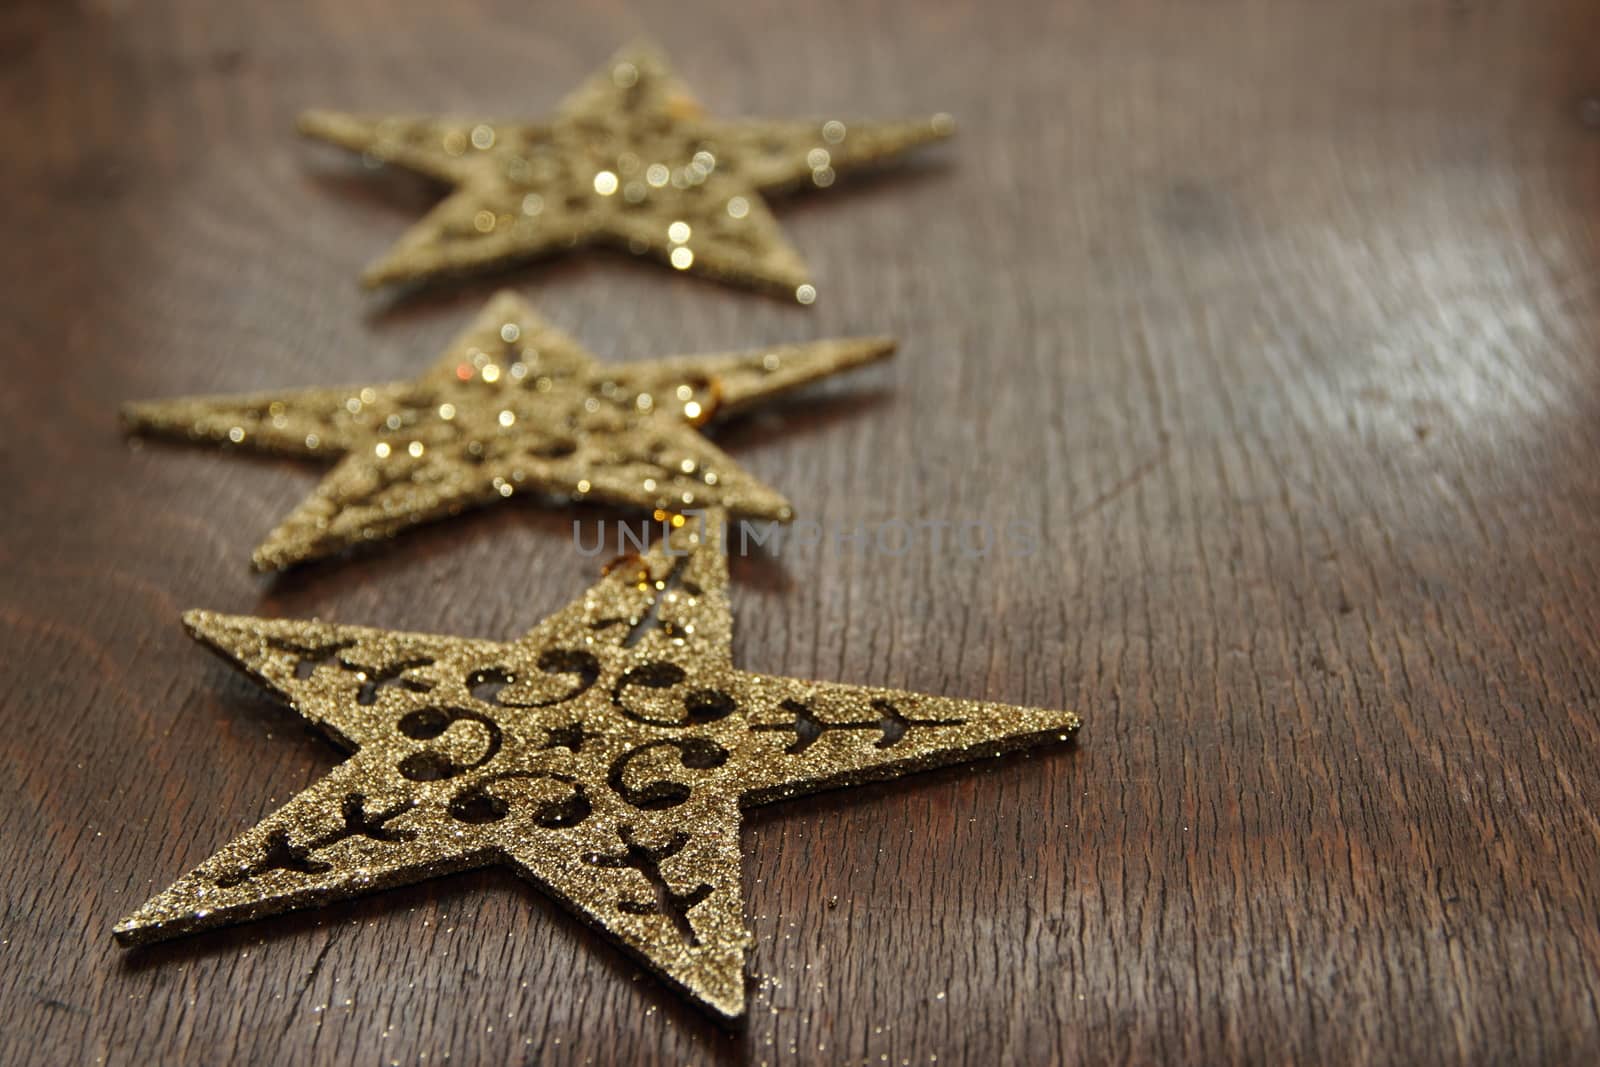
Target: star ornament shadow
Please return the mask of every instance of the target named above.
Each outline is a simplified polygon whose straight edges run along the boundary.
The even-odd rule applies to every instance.
[[[387,539],[416,524],[447,518],[471,508],[531,494],[555,495],[674,514],[715,505],[746,516],[788,522],[794,512],[785,497],[747,472],[699,432],[709,420],[739,414],[812,382],[888,357],[896,345],[888,338],[838,339],[720,354],[671,357],[619,365],[605,364],[544,320],[514,294],[498,293],[428,372],[410,381],[135,403],[123,407],[124,425],[133,433],[337,462],[312,495],[272,531],[252,555],[255,569],[269,572]]]
[[[591,589],[517,640],[506,643],[330,624],[190,612],[184,620],[191,633],[323,729],[353,754],[327,775],[115,926],[118,941],[138,944],[490,864],[509,865],[714,1015],[732,1021],[745,1013],[746,930],[740,888],[740,814],[749,806],[1073,738],[1080,719],[1067,712],[756,674],[733,666],[722,511],[712,510],[648,553],[619,561]]]
[[[656,48],[639,44],[622,50],[567,98],[549,120],[541,123],[401,116],[373,117],[318,110],[301,115],[301,132],[446,184],[453,190],[362,275],[367,286],[420,281],[561,253],[586,245],[607,245],[737,285],[783,294],[809,305],[817,296],[802,260],[783,235],[762,194],[799,188],[828,189],[840,172],[887,162],[920,145],[951,136],[955,125],[948,115],[901,121],[720,120],[708,117]]]

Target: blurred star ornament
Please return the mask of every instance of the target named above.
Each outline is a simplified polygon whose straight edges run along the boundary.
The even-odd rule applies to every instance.
[[[898,122],[710,119],[656,51],[638,45],[621,52],[563,102],[549,121],[540,124],[419,117],[366,117],[316,110],[300,117],[301,132],[449,184],[454,190],[362,276],[368,286],[426,279],[558,253],[589,243],[610,245],[741,286],[778,291],[809,305],[817,295],[802,261],[782,234],[761,193],[831,186],[838,172],[891,159],[954,132],[949,115]]]
[[[576,342],[545,322],[514,294],[501,292],[426,374],[407,382],[136,403],[124,407],[124,421],[133,432],[316,458],[342,457],[316,490],[254,552],[256,570],[280,569],[395,534],[408,527],[531,490],[674,513],[717,505],[749,517],[789,521],[793,512],[784,497],[749,474],[697,431],[710,418],[746,410],[782,392],[890,355],[895,343],[885,338],[839,339],[726,354],[673,357],[621,365],[601,364]]]
[[[184,621],[191,632],[354,752],[345,762],[116,926],[119,941],[138,944],[489,864],[509,864],[709,1010],[729,1019],[745,1013],[744,961],[748,944],[740,890],[740,811],[752,805],[1070,738],[1080,726],[1076,714],[749,673],[733,667],[722,512],[678,529],[646,555],[625,557],[585,594],[510,644],[322,623],[189,613]]]

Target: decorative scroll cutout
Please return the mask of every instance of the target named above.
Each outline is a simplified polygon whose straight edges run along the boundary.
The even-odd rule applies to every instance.
[[[314,853],[339,841],[358,836],[385,842],[406,842],[416,838],[413,831],[390,829],[385,825],[414,806],[408,801],[370,816],[365,810],[365,799],[360,793],[350,793],[343,798],[341,808],[344,825],[300,845],[291,844],[286,830],[276,829],[267,834],[265,853],[260,860],[236,872],[216,879],[217,887],[231,888],[270,870],[284,870],[298,873],[318,875],[332,870],[333,864],[314,859]]]
[[[623,648],[636,647],[649,632],[658,631],[668,636],[676,635],[676,623],[662,616],[661,611],[670,598],[664,594],[653,597],[647,609],[639,616],[629,619],[611,617],[598,620],[590,627],[598,631],[621,625],[627,625],[628,629],[622,641]],[[687,578],[680,559],[674,558],[662,578],[652,580],[659,593],[671,593],[681,591],[691,597],[698,597],[703,591],[699,584]],[[642,580],[651,584],[653,575],[647,566],[642,572]]]
[[[688,916],[688,911],[715,891],[712,886],[703,882],[686,892],[674,891],[661,873],[659,863],[679,853],[691,838],[687,833],[675,830],[664,846],[651,847],[636,840],[632,826],[625,824],[617,828],[625,850],[619,854],[590,853],[584,857],[585,861],[597,866],[615,869],[628,868],[638,871],[655,890],[656,899],[647,903],[625,898],[618,901],[619,910],[632,915],[664,915],[669,918],[685,943],[692,946],[700,944]]]
[[[542,801],[535,807],[529,819],[536,825],[548,829],[566,828],[581,823],[593,810],[582,783],[571,776],[553,772],[510,771],[488,777],[453,796],[448,807],[452,817],[462,822],[473,823],[498,822],[509,814],[512,803],[491,789],[500,782],[545,780],[564,784],[568,789],[563,795]]]
[[[856,721],[826,721],[817,716],[808,705],[798,700],[788,699],[781,702],[780,707],[794,716],[789,723],[753,724],[750,729],[756,732],[790,732],[795,738],[785,751],[792,755],[803,753],[824,734],[830,731],[876,730],[880,734],[873,747],[880,749],[891,748],[904,738],[908,730],[917,727],[958,727],[966,724],[962,718],[932,719],[907,717],[890,701],[878,698],[870,701],[870,707],[880,715],[876,720]]]
[[[537,661],[538,669],[547,675],[558,676],[573,675],[578,680],[570,690],[544,700],[516,701],[503,699],[504,690],[516,682],[515,675],[504,667],[496,666],[476,670],[469,676],[467,684],[474,697],[485,702],[503,707],[525,709],[551,707],[572,701],[593,686],[600,676],[600,663],[593,654],[581,650],[549,649],[541,653]]]
[[[284,640],[271,640],[267,643],[274,649],[295,655],[294,669],[294,678],[302,680],[310,678],[317,668],[325,664],[336,666],[342,666],[338,654],[356,644],[353,640],[331,642],[318,645],[306,645]]]
[[[456,777],[486,764],[498,753],[503,742],[501,726],[491,717],[471,709],[432,706],[409,712],[399,722],[398,729],[405,736],[414,740],[432,740],[440,737],[457,722],[475,723],[487,733],[487,742],[481,755],[469,762],[459,762],[435,749],[427,748],[408,754],[397,764],[401,775],[412,782],[426,782]]]
[[[385,687],[396,686],[414,693],[426,693],[432,685],[406,677],[406,672],[429,666],[434,662],[427,657],[418,657],[379,667],[366,667],[344,661],[339,662],[343,669],[355,672],[360,683],[356,702],[364,707],[376,703],[379,692]]]
[[[542,746],[546,751],[563,748],[574,754],[582,753],[585,742],[592,738],[601,735],[591,734],[580,722],[573,722],[548,728],[546,743]]]
[[[670,748],[678,751],[680,764],[687,770],[707,770],[722,766],[728,760],[729,752],[716,742],[700,737],[659,739],[630,749],[614,760],[606,780],[609,787],[627,804],[643,810],[660,810],[684,804],[691,796],[691,787],[669,778],[656,779],[639,785],[630,785],[628,780],[631,764],[655,750]]]
[[[681,696],[679,709],[671,719],[631,706],[624,699],[631,689],[666,691],[676,689],[688,679],[688,672],[674,663],[667,661],[652,661],[629,669],[621,677],[611,691],[612,704],[626,717],[636,722],[663,727],[676,727],[702,725],[725,718],[737,709],[737,703],[727,693],[711,688],[693,688]]]
[[[353,675],[358,683],[357,703],[366,707],[375,704],[380,690],[389,686],[396,686],[414,693],[429,692],[432,684],[405,676],[408,672],[430,666],[434,660],[426,657],[416,657],[381,666],[363,666],[338,654],[355,646],[353,641],[334,642],[321,645],[303,645],[288,641],[272,642],[272,648],[295,655],[295,678],[302,680],[310,678],[319,666],[330,665]]]

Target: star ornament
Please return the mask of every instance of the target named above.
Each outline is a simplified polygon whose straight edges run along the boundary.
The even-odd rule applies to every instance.
[[[137,944],[491,864],[511,866],[717,1016],[733,1019],[745,1011],[744,961],[749,943],[740,892],[740,812],[756,804],[1072,738],[1080,721],[1071,713],[749,673],[733,666],[721,511],[710,511],[643,555],[623,558],[590,591],[509,644],[330,624],[190,612],[184,620],[191,633],[287,702],[353,754],[327,775],[115,926],[120,942]]]
[[[955,125],[948,115],[905,121],[722,120],[709,118],[655,50],[637,45],[621,52],[565,100],[546,123],[416,117],[368,117],[317,110],[300,117],[301,132],[450,185],[453,191],[362,275],[367,286],[422,280],[530,259],[593,244],[608,245],[732,283],[789,295],[807,305],[817,296],[800,256],[785,239],[762,193],[832,186],[839,172],[891,160],[914,147],[950,136]]]
[[[601,364],[575,341],[545,322],[514,294],[500,293],[430,370],[414,381],[138,403],[124,407],[123,420],[131,432],[293,456],[339,460],[314,493],[269,534],[252,556],[256,570],[275,570],[392,536],[408,527],[521,494],[540,492],[673,513],[717,505],[747,517],[787,521],[794,515],[786,498],[745,471],[701,435],[698,428],[713,418],[745,411],[783,392],[893,354],[894,341],[883,338],[830,340],[726,354],[673,357],[621,365]]]

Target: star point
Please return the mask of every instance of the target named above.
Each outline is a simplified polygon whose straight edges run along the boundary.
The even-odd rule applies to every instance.
[[[788,522],[794,509],[785,496],[747,471],[700,433],[701,426],[818,380],[889,357],[895,348],[890,338],[839,339],[606,365],[512,294],[499,293],[431,368],[411,381],[133,403],[122,410],[129,432],[335,462],[316,489],[270,532],[251,557],[255,570],[273,571],[389,538],[415,525],[508,499],[539,493],[676,514],[717,505],[751,518]]]
[[[894,121],[716,119],[706,115],[657,49],[630,45],[564,99],[548,122],[356,115],[317,108],[300,115],[297,128],[305,135],[361,154],[369,161],[407,169],[449,186],[451,191],[360,276],[364,286],[375,287],[485,269],[593,245],[606,245],[663,262],[672,268],[813,303],[817,291],[803,260],[783,234],[763,194],[830,188],[842,172],[883,163],[954,133],[949,115]]]
[[[1068,712],[750,673],[734,666],[721,511],[712,511],[642,556],[608,570],[596,585],[514,642],[463,639],[326,623],[189,612],[183,619],[194,637],[268,688],[352,753],[343,763],[115,926],[120,943],[138,944],[490,864],[509,865],[715,1015],[733,1019],[745,1012],[744,962],[751,940],[742,915],[739,837],[743,808],[815,790],[853,784],[1071,738],[1080,720]]]

